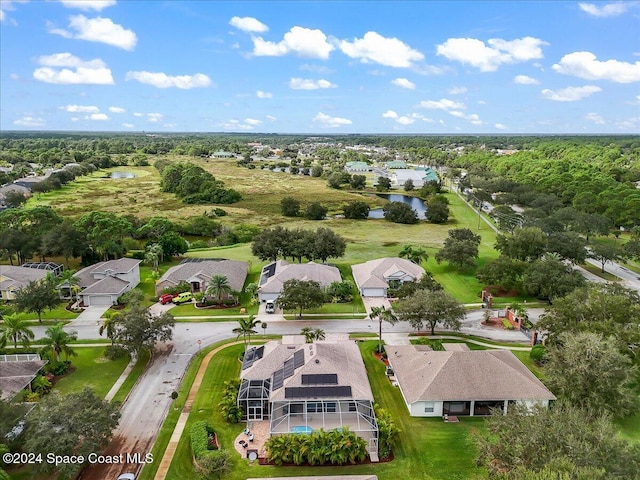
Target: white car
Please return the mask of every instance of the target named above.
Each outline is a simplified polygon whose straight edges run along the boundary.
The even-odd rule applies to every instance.
[[[275,303],[272,301],[267,301],[266,303],[265,312],[269,314],[271,314],[275,313]]]
[[[135,480],[135,474],[133,473],[124,473],[120,475],[117,480]]]

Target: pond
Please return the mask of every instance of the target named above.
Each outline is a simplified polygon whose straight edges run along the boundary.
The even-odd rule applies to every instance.
[[[110,178],[115,179],[120,179],[135,178],[137,175],[135,173],[122,171],[115,171],[111,173]]]
[[[407,204],[417,212],[418,218],[422,220],[425,219],[426,206],[422,200],[417,197],[410,196],[399,194],[377,194],[380,198],[384,198],[390,202],[402,202]],[[370,210],[368,218],[377,219],[384,218],[383,208],[377,208]]]

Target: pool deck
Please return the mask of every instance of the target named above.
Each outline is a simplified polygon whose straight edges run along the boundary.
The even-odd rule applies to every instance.
[[[250,431],[254,436],[253,442],[249,442],[249,435],[245,434],[244,431],[240,432],[234,441],[235,450],[239,453],[241,457],[246,459],[247,457],[246,451],[254,449],[258,451],[258,458],[266,458],[266,451],[264,448],[265,443],[269,438],[269,430],[270,422],[268,421],[251,421],[247,423]],[[248,447],[245,449],[238,443],[242,440],[248,443]]]

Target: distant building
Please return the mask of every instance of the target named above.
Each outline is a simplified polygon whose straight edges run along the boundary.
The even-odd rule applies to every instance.
[[[430,181],[434,181],[439,183],[439,179],[437,175],[431,168],[423,170],[414,169],[398,169],[391,172],[390,178],[392,187],[402,188],[408,180],[412,180],[414,188],[419,189],[426,183]]]
[[[385,161],[384,166],[388,169],[407,169],[407,165],[405,161],[399,160],[394,160],[386,162]]]
[[[351,161],[346,163],[344,168],[348,173],[357,172],[367,172],[371,170],[371,166],[367,163],[362,161]]]
[[[210,156],[210,158],[235,158],[235,154],[234,154],[230,152],[222,151],[214,151]]]

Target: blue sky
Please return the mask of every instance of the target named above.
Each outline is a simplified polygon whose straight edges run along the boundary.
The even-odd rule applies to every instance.
[[[376,1],[280,2],[268,1],[0,0],[0,130],[183,131],[204,132],[475,134],[583,133],[640,133],[640,2],[484,1]]]

